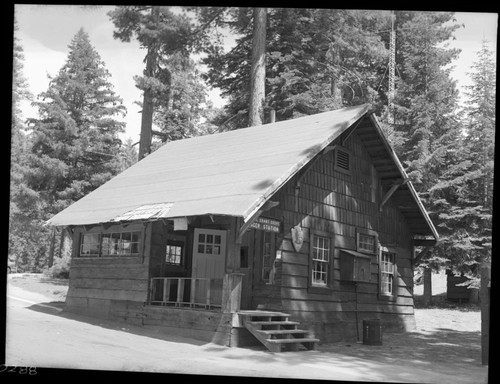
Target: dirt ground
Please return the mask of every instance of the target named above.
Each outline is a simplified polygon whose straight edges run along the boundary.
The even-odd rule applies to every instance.
[[[187,340],[185,345],[172,334],[172,340],[176,343],[179,362],[175,369],[190,371],[190,366],[182,367],[186,358],[180,359],[184,350],[189,359],[198,359],[199,365],[213,370],[213,374],[220,374],[222,367],[237,361],[241,372],[249,372],[261,377],[294,377],[301,378],[301,367],[308,368],[320,373],[317,379],[327,379],[332,371],[351,382],[351,377],[363,381],[417,382],[442,384],[449,383],[458,384],[483,383],[487,381],[488,367],[481,366],[480,311],[477,306],[452,306],[448,305],[443,308],[441,303],[441,307],[416,308],[415,313],[417,327],[415,331],[402,334],[384,333],[382,346],[367,346],[361,343],[349,343],[345,342],[322,344],[318,346],[317,351],[276,354],[272,354],[263,350],[246,350],[238,348],[226,348],[209,344],[204,345]],[[31,293],[46,304],[61,308],[67,291],[67,280],[50,279],[40,275],[10,275],[8,281],[9,285]],[[83,327],[82,332],[88,333],[87,339],[82,339],[82,344],[94,337],[100,338],[105,337],[97,335],[104,329],[91,327],[92,322],[85,324],[85,318],[74,318],[79,321],[70,327]],[[140,327],[126,327],[134,330],[134,334],[148,336],[148,348],[155,343],[148,331]],[[266,362],[268,367],[264,370],[262,365],[254,365],[255,361]],[[137,346],[143,340],[134,338],[130,342]],[[117,330],[124,329],[122,325],[107,325]],[[389,375],[388,370],[394,366],[398,373]],[[89,348],[95,348],[103,342],[99,341]],[[156,356],[149,356],[150,365]],[[118,367],[123,357],[117,358]],[[128,335],[123,334],[124,338],[133,337]],[[142,367],[147,371],[151,368]],[[42,312],[47,309],[39,308]]]

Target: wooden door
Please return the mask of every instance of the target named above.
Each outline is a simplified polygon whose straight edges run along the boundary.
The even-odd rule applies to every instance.
[[[196,303],[206,303],[207,291],[210,295],[210,304],[221,305],[222,293],[223,280],[225,272],[226,244],[226,231],[209,229],[195,228],[194,233],[192,267],[192,277],[197,278],[210,279],[208,280],[192,280],[191,296],[191,300]]]
[[[194,231],[193,258],[192,271],[192,277],[219,279],[224,278],[225,266],[226,238],[226,231],[207,229],[196,228]]]
[[[242,257],[240,260],[241,268],[241,272],[245,274],[242,283],[242,290],[241,309],[256,309],[258,304],[264,302],[269,293],[271,273],[276,251],[276,234],[271,232],[261,231],[263,230],[250,229],[243,237],[241,246],[242,252]]]

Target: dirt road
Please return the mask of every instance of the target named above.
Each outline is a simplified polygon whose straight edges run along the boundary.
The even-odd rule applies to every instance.
[[[439,333],[432,329],[401,335],[385,334],[383,346],[368,346],[361,344],[336,343],[320,345],[316,351],[274,354],[258,348],[252,349],[229,348],[171,335],[165,335],[151,329],[98,320],[88,317],[61,312],[61,304],[50,303],[47,297],[9,285],[7,307],[6,364],[12,366],[27,366],[55,368],[151,372],[232,376],[289,378],[325,380],[391,382],[473,384],[487,382],[487,367],[480,366],[479,333],[443,327]]]

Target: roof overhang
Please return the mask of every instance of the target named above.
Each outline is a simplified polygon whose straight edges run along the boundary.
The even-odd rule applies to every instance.
[[[48,225],[67,226],[150,220],[207,215],[217,215],[239,217],[245,222],[252,220],[278,190],[337,140],[344,141],[355,132],[363,143],[381,179],[383,188],[389,189],[397,183],[401,184],[391,194],[390,199],[401,211],[415,236],[428,239],[426,243],[438,240],[438,235],[411,182],[402,183],[408,177],[381,129],[370,105],[365,104],[280,122],[171,142],[146,157],[49,220]]]
[[[391,196],[391,200],[398,208],[406,220],[413,234],[416,241],[428,245],[432,243],[435,244],[439,238],[437,231],[432,222],[415,189],[402,165],[381,128],[376,116],[371,112],[356,128],[356,132],[359,138],[363,143],[381,180],[382,186],[386,191],[396,186]]]

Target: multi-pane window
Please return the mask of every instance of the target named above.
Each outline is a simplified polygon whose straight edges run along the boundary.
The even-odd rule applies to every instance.
[[[130,231],[125,232],[93,233],[82,234],[80,246],[80,256],[86,257],[129,256],[139,255],[141,231]]]
[[[312,277],[312,285],[322,286],[326,286],[328,283],[328,279],[330,256],[331,250],[330,243],[330,239],[327,237],[319,236],[314,234],[312,237],[312,244],[311,248],[312,254],[312,271],[311,269]]]
[[[358,230],[357,235],[357,250],[358,252],[374,254],[375,256],[377,253],[378,237],[376,232],[368,230]]]
[[[380,272],[380,293],[383,295],[395,295],[395,289],[394,285],[395,281],[396,255],[395,253],[386,251],[382,251],[380,258],[380,266],[379,264]]]
[[[217,255],[221,254],[221,242],[222,240],[221,235],[204,233],[199,233],[198,236],[197,249],[198,253],[205,254],[212,254]]]
[[[181,265],[182,251],[182,246],[180,245],[173,245],[167,244],[166,247],[166,258],[165,260],[166,264],[173,265]]]

